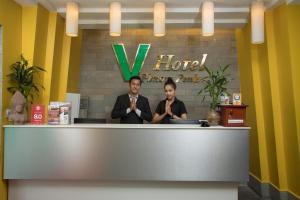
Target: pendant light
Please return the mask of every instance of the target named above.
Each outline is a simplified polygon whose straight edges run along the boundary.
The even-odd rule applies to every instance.
[[[214,3],[211,1],[204,1],[202,7],[202,35],[205,36],[212,36],[214,33]]]
[[[112,2],[110,5],[110,36],[120,36],[121,34],[121,3],[119,2]]]
[[[165,36],[165,17],[166,7],[164,2],[156,2],[154,5],[154,36],[159,37]]]
[[[253,1],[251,7],[251,28],[252,44],[259,44],[264,43],[264,14],[265,8],[263,2],[264,1]]]
[[[74,2],[68,2],[66,8],[66,35],[73,37],[79,36],[78,35],[78,24],[79,8],[78,4]]]

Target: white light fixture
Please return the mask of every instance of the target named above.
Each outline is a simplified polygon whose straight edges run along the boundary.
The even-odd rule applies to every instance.
[[[119,2],[112,2],[110,5],[110,36],[120,36],[121,34],[121,3]]]
[[[165,17],[166,7],[164,2],[156,2],[154,5],[154,36],[161,37],[161,36],[165,36]]]
[[[252,40],[252,44],[259,44],[264,43],[264,14],[265,8],[263,2],[264,1],[253,1],[251,7],[251,28]]]
[[[202,5],[202,35],[205,36],[212,36],[214,33],[214,3],[211,1],[204,1]]]
[[[78,23],[79,7],[77,3],[73,2],[68,2],[66,8],[66,34],[69,36],[74,37],[78,36]]]

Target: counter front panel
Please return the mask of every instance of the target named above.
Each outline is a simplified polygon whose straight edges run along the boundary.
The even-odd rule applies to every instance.
[[[137,128],[133,125],[119,128],[114,125],[84,127],[64,126],[60,127],[38,126],[9,126],[5,127],[4,174],[4,179],[47,180],[107,180],[150,181],[209,181],[244,182],[248,180],[248,141],[249,134],[247,128],[236,129],[220,128],[204,128],[189,126],[179,128],[175,126],[162,127],[158,126],[146,126]]]

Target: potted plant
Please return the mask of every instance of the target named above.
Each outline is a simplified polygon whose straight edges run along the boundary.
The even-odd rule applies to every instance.
[[[227,93],[227,90],[226,85],[230,82],[229,77],[228,79],[229,74],[225,74],[226,71],[230,65],[225,65],[227,66],[221,66],[216,70],[212,70],[210,69],[206,66],[204,66],[205,71],[207,72],[208,76],[204,77],[200,82],[204,85],[203,86],[197,95],[204,94],[202,101],[203,102],[208,94],[209,95],[211,99],[210,110],[208,114],[208,122],[212,125],[216,125],[218,124],[220,120],[220,116],[216,109],[219,103],[221,94],[223,93]]]
[[[20,60],[15,63],[13,63],[10,67],[12,71],[11,73],[7,75],[12,86],[8,87],[7,89],[10,93],[15,94],[16,91],[18,91],[26,98],[27,102],[33,103],[34,97],[39,95],[40,88],[44,89],[44,87],[40,84],[35,81],[35,76],[41,72],[45,72],[46,71],[42,68],[38,66],[30,66],[28,62],[29,61],[25,59],[23,55],[21,55]]]
[[[9,113],[9,119],[16,123],[21,124],[25,122],[27,118],[27,114],[26,114],[28,103],[32,103],[35,97],[39,95],[40,88],[45,89],[42,85],[36,82],[36,76],[40,73],[46,71],[42,68],[37,66],[30,66],[25,58],[21,54],[21,60],[14,63],[10,66],[12,72],[9,74],[7,76],[11,85],[11,86],[6,89],[13,94],[12,99],[12,107]]]

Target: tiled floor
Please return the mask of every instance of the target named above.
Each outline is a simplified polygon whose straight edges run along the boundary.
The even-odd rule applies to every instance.
[[[264,200],[258,196],[255,192],[248,187],[246,186],[243,186],[239,187],[238,199],[241,200]]]

